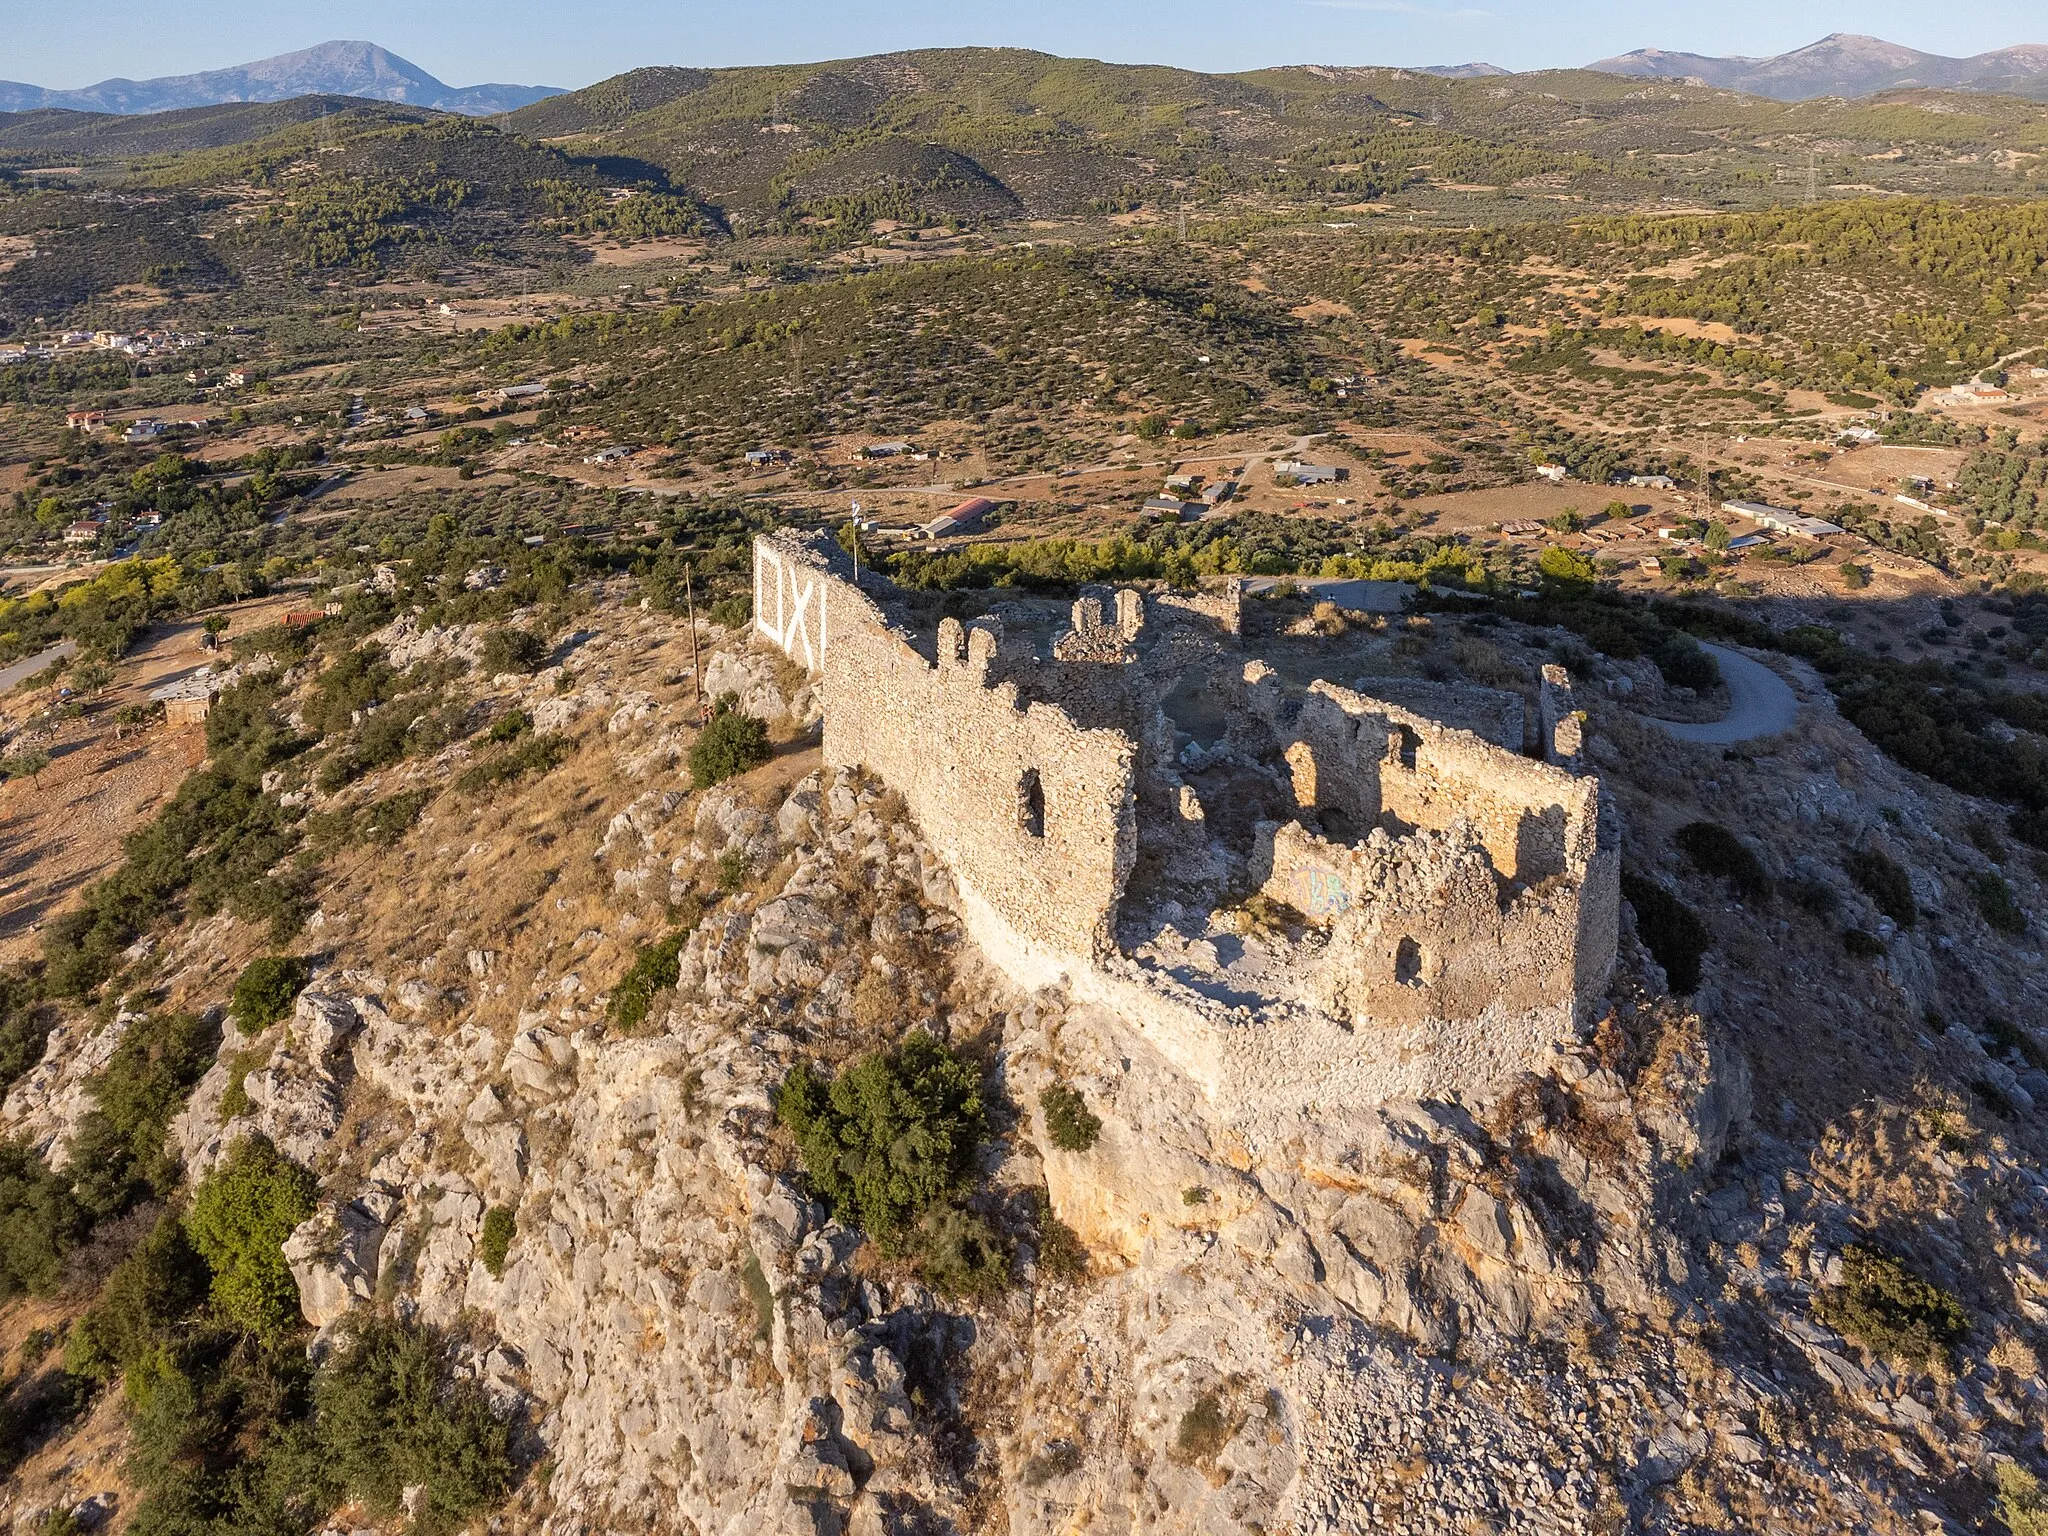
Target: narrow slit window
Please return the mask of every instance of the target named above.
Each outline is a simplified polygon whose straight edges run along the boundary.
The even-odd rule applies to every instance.
[[[1394,979],[1399,985],[1414,985],[1420,981],[1423,969],[1422,951],[1417,941],[1412,937],[1404,936],[1398,943],[1395,954]]]
[[[1023,771],[1017,789],[1017,818],[1020,829],[1030,836],[1041,839],[1045,834],[1045,806],[1042,782],[1038,771],[1034,768]]]

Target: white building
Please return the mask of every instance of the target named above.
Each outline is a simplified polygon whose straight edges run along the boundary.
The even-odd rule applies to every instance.
[[[1728,501],[1721,504],[1721,510],[1742,517],[1773,531],[1815,539],[1820,539],[1843,532],[1840,526],[1796,511],[1748,501]]]

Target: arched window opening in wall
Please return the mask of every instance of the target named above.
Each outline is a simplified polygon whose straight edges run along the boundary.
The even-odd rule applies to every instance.
[[[1019,827],[1029,836],[1041,838],[1045,835],[1045,806],[1043,788],[1038,769],[1025,769],[1017,788],[1017,815]]]
[[[1423,966],[1422,953],[1418,942],[1412,937],[1404,936],[1398,943],[1395,954],[1394,979],[1398,984],[1412,985],[1420,982]]]
[[[1414,771],[1418,764],[1418,756],[1421,739],[1413,729],[1404,724],[1396,727],[1396,745],[1400,766]]]

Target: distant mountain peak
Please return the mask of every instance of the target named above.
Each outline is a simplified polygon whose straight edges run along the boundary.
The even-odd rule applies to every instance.
[[[1713,56],[1645,48],[1590,64],[1590,70],[1635,77],[1698,80],[1710,85],[1783,100],[1801,100],[1824,96],[1860,97],[1891,89],[1910,87],[2048,95],[2048,45],[2021,45],[1964,58],[1928,53],[1864,34],[1835,32],[1799,49],[1771,57]]]
[[[307,95],[337,95],[399,103],[475,115],[495,115],[563,92],[560,88],[503,84],[451,87],[414,64],[373,43],[359,40],[330,40],[302,50],[224,69],[138,81],[116,78],[77,90],[55,90],[11,82],[0,82],[0,112],[55,108],[119,114],[139,114],[226,103],[279,101]]]

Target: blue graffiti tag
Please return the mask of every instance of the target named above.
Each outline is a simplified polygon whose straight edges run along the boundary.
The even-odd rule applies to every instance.
[[[1296,905],[1309,917],[1324,917],[1337,915],[1347,910],[1350,904],[1350,895],[1346,881],[1338,873],[1317,869],[1297,869],[1292,880],[1297,896]]]

